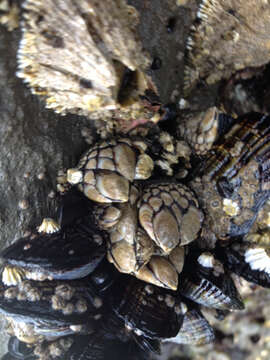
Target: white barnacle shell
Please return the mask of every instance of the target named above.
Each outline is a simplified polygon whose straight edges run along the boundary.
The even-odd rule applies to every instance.
[[[234,73],[239,70],[249,67],[257,67],[262,65],[268,63],[270,58],[269,51],[270,6],[268,2],[264,0],[218,0],[202,0],[197,16],[197,20],[191,28],[191,34],[187,41],[186,47],[188,52],[184,83],[185,91],[188,95],[198,82],[202,80],[210,85],[222,79],[227,79]]]
[[[244,255],[245,259],[245,262],[249,264],[250,268],[253,270],[265,271],[266,273],[270,274],[270,258],[267,251],[264,248],[260,247],[251,247],[246,250]]]
[[[70,112],[107,120],[116,112],[120,113],[121,119],[142,118],[147,114],[149,120],[152,116],[154,121],[156,112],[146,108],[141,99],[147,89],[155,87],[146,72],[151,60],[144,51],[134,26],[138,23],[138,12],[124,0],[106,0],[98,1],[76,0],[27,0],[24,4],[25,12],[22,26],[23,34],[18,53],[18,69],[17,76],[21,78],[30,86],[32,93],[45,97],[47,107],[58,113],[64,114]],[[131,80],[126,88],[122,88],[128,73]]]
[[[224,198],[223,201],[223,209],[226,214],[233,217],[234,216],[238,215],[240,210],[239,206],[237,202],[230,199]]]
[[[83,178],[83,173],[79,169],[71,168],[67,170],[67,181],[71,184],[77,184],[81,182]]]
[[[25,271],[21,268],[9,265],[6,265],[2,273],[2,281],[5,285],[9,286],[13,286],[18,284],[22,282],[22,281],[25,277]]]
[[[214,266],[215,260],[213,255],[209,253],[205,252],[200,255],[197,260],[200,265],[207,268],[213,268]]]
[[[38,232],[41,233],[51,234],[56,232],[60,230],[60,226],[54,219],[50,218],[44,218],[41,224],[38,228]]]

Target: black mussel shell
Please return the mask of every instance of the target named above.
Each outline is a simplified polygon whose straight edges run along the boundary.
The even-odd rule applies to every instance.
[[[126,328],[139,336],[143,335],[144,336],[152,339],[156,339],[175,336],[178,332],[182,323],[183,317],[179,311],[178,300],[175,293],[171,291],[145,283],[137,279],[127,275],[122,275],[118,280],[114,286],[112,298],[112,307],[115,314],[124,321]]]
[[[66,226],[60,231],[50,234],[40,234],[33,239],[29,237],[19,239],[12,245],[2,251],[1,256],[9,264],[18,266],[32,272],[39,272],[55,279],[72,279],[81,278],[87,275],[93,271],[104,257],[106,252],[105,247],[106,234],[98,230],[90,218],[79,219],[70,225]]]
[[[138,360],[144,360],[148,359],[148,353],[144,354],[139,348],[133,341],[123,342],[118,339],[111,340],[106,338],[106,335],[101,332],[97,332],[97,333],[89,335],[77,335],[70,337],[73,342],[67,352],[62,354],[60,357],[54,357],[55,360],[117,360],[121,359]],[[48,347],[49,343],[44,343],[43,345],[44,353],[48,352]]]
[[[147,353],[148,352],[158,354],[162,353],[161,352],[160,345],[160,341],[158,340],[149,338],[142,335],[139,336],[134,333],[133,332],[132,337],[141,349],[143,351]]]
[[[1,359],[2,360],[17,360],[8,353],[6,353],[6,355],[5,353]]]
[[[193,307],[193,308],[189,309],[184,316],[183,324],[179,332],[175,338],[167,339],[164,341],[170,341],[175,342],[180,344],[195,345],[199,346],[203,345],[208,344],[214,341],[215,337],[213,329],[208,322],[204,317],[199,310]]]
[[[264,271],[256,270],[252,269],[249,264],[245,261],[245,257],[237,251],[229,247],[225,249],[220,249],[218,253],[219,257],[226,265],[229,270],[242,277],[248,281],[267,288],[270,288],[270,274]]]
[[[101,328],[105,335],[107,339],[114,340],[116,337],[125,343],[129,342],[131,344],[132,342],[137,344],[146,356],[150,352],[160,354],[160,342],[159,340],[146,337],[140,333],[140,335],[138,335],[134,332],[126,328],[125,323],[122,318],[120,318],[115,312],[110,312],[101,324]]]
[[[209,200],[209,186],[214,189],[219,196],[224,199],[230,199],[236,203],[238,207],[238,214],[230,217],[230,222],[226,234],[216,234],[218,238],[221,235],[228,238],[238,238],[247,234],[255,220],[258,212],[269,198],[270,194],[270,116],[259,114],[261,113],[249,113],[238,118],[225,135],[220,137],[208,153],[204,161],[200,162],[199,166],[194,171],[194,175],[201,179],[203,187],[201,198],[204,201],[206,210],[211,202]],[[248,183],[252,184],[252,188],[248,194]],[[218,221],[214,217],[213,222]]]
[[[11,359],[28,360],[32,360],[36,359],[36,357],[33,353],[33,348],[22,342],[17,339],[17,338],[13,336],[11,337],[10,338],[8,344],[8,353],[11,358]]]
[[[199,256],[192,254],[186,258],[184,268],[179,277],[179,286],[178,290],[182,295],[195,302],[202,305],[222,310],[237,310],[245,308],[243,304],[232,279],[225,268],[221,273],[216,273],[214,269],[210,267],[205,267],[199,264],[198,261]]]
[[[105,296],[109,292],[110,292],[114,284],[114,283],[120,275],[118,271],[115,267],[115,266],[108,262],[107,259],[103,259],[103,260],[96,269],[92,272],[90,276],[91,278],[91,282],[100,295],[101,296]]]
[[[62,228],[72,224],[78,219],[86,217],[89,217],[95,205],[92,201],[87,198],[83,193],[74,187],[72,187],[68,192],[61,196],[60,205],[57,212],[58,222]]]
[[[79,280],[61,281],[54,280],[50,281],[24,281],[16,286],[8,287],[3,284],[0,285],[0,313],[13,318],[16,321],[21,321],[33,324],[37,327],[37,332],[40,327],[40,333],[45,332],[48,328],[48,334],[51,328],[53,333],[55,328],[57,334],[57,327],[63,328],[82,324],[91,328],[95,327],[105,311],[106,304],[100,297],[91,281],[91,277],[87,277]]]

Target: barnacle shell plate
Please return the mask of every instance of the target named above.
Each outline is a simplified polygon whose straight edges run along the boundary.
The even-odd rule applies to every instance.
[[[138,15],[134,7],[128,6],[124,0],[106,0],[102,1],[72,0],[43,1],[27,0],[24,4],[25,11],[23,25],[23,35],[18,54],[19,69],[17,73],[30,87],[32,92],[44,97],[46,101],[46,106],[62,114],[69,112],[85,115],[89,115],[93,118],[109,119],[117,110],[121,118],[141,117],[154,118],[156,112],[146,108],[140,98],[148,88],[155,92],[154,86],[145,71],[150,62],[148,55],[144,52],[135,30],[138,19]],[[126,76],[130,78],[129,85],[123,91]]]
[[[141,224],[155,243],[167,254],[171,252],[178,244],[185,245],[195,240],[199,233],[203,219],[203,215],[198,206],[197,200],[193,193],[184,185],[173,183],[161,183],[157,184],[152,184],[145,188],[139,206],[139,219]]]
[[[73,184],[78,183],[80,188],[88,198],[97,202],[105,203],[110,202],[124,202],[128,201],[130,193],[130,183],[135,179],[145,179],[151,176],[153,168],[153,160],[145,153],[140,154],[140,150],[135,147],[128,139],[118,139],[117,141],[113,140],[106,142],[101,142],[92,148],[80,159],[77,169],[69,169],[67,175],[68,181]]]

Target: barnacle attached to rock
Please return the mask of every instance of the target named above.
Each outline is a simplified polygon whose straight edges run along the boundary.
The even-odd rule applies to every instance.
[[[199,81],[204,81],[210,85],[222,79],[227,79],[234,73],[239,70],[249,67],[257,67],[269,62],[269,43],[270,39],[269,35],[270,23],[269,19],[270,13],[269,1],[261,0],[252,0],[248,1],[242,0],[203,0],[199,8],[196,21],[191,28],[191,34],[187,41],[187,64],[185,70],[185,90],[187,94],[194,88]]]
[[[17,73],[30,87],[32,92],[46,98],[46,107],[62,114],[69,112],[80,114],[104,120],[113,117],[121,120],[158,121],[159,117],[158,111],[160,106],[156,99],[156,90],[150,78],[145,71],[151,62],[144,51],[136,33],[135,28],[138,21],[138,15],[134,7],[126,5],[125,0],[116,0],[92,1],[82,0],[78,1],[70,0],[66,1],[60,0],[55,1],[27,0],[24,4],[23,36],[20,45],[18,56],[19,69]],[[155,100],[151,100],[153,93]]]

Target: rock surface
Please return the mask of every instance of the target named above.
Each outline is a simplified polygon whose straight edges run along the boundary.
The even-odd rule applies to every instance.
[[[34,96],[30,92],[15,75],[16,69],[16,53],[20,36],[19,29],[9,33],[4,27],[0,27],[0,131],[1,135],[0,142],[1,149],[0,156],[0,225],[1,231],[0,244],[1,248],[20,237],[29,229],[40,224],[42,217],[55,214],[57,199],[54,195],[56,188],[56,176],[59,169],[70,167],[76,163],[79,156],[87,147],[84,137],[86,133],[92,133],[93,123],[88,119],[74,115],[60,116],[49,110],[45,110],[44,103]],[[185,42],[191,22],[195,15],[197,6],[196,1],[175,1],[143,0],[139,2],[134,0],[132,4],[137,7],[141,15],[139,30],[144,46],[154,60],[150,71],[158,86],[162,102],[179,101],[182,95],[183,70]],[[265,343],[260,334],[269,339],[269,322],[270,310],[264,306],[270,296],[268,290],[259,290],[253,296],[253,287],[248,294],[248,312],[230,316],[228,321],[216,325],[225,336],[215,345],[199,349],[184,347],[167,346],[161,359],[166,360],[171,352],[174,360],[178,359],[185,354],[186,359],[255,359],[255,351],[259,359],[265,358]],[[193,99],[193,110],[203,105],[207,107],[211,105],[215,96],[209,96],[209,92],[200,91]],[[253,349],[254,353],[248,354],[245,348],[241,348],[234,335],[233,340],[230,331],[225,328],[230,329],[234,327],[236,336],[243,341],[259,334],[258,346],[252,346],[257,338],[253,337],[248,345],[248,352]],[[258,312],[262,313],[261,322],[253,319],[257,310],[249,310],[256,302],[260,298]],[[250,323],[255,326],[253,333],[244,336],[242,329],[250,329]],[[3,345],[0,349],[0,355],[4,353],[5,339],[1,338]],[[231,355],[225,354],[225,349],[231,349]],[[242,328],[238,324],[244,324]]]

